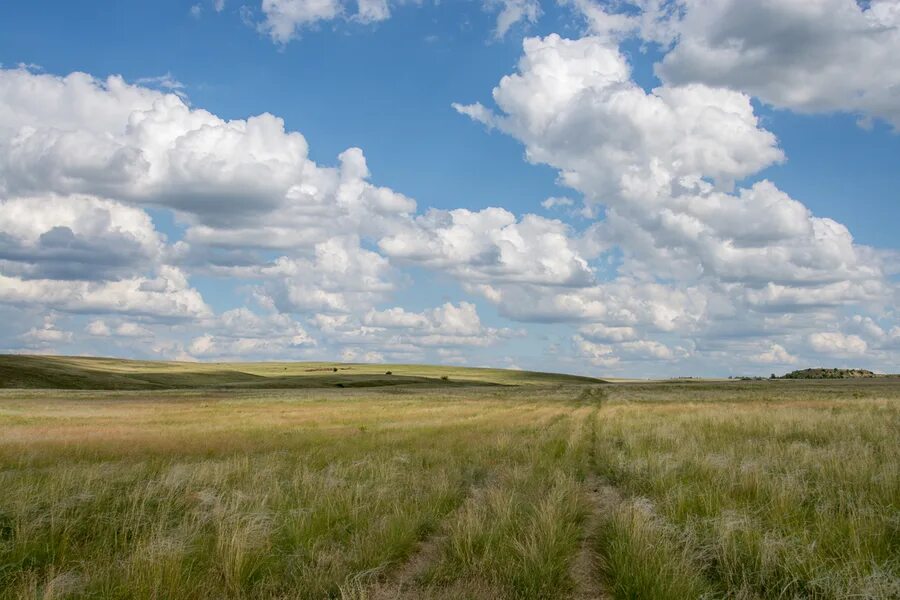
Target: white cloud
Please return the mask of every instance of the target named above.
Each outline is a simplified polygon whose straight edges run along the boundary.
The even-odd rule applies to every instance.
[[[8,273],[30,278],[101,280],[120,279],[132,273],[154,267],[162,258],[165,250],[163,241],[145,211],[106,200],[83,196],[62,197],[50,195],[45,197],[28,197],[0,200],[0,266]]]
[[[424,329],[430,326],[430,321],[424,314],[407,311],[400,307],[396,307],[378,311],[372,309],[364,316],[363,321],[366,325],[388,329],[402,328],[403,329]]]
[[[302,31],[327,22],[336,22],[344,19],[366,24],[375,23],[387,20],[392,16],[392,6],[411,4],[421,5],[421,0],[262,0],[261,7],[263,21],[257,25],[258,29],[270,37],[275,43],[285,44],[298,37]],[[483,0],[486,11],[497,12],[496,24],[493,34],[496,39],[502,39],[516,23],[525,22],[533,25],[542,14],[539,0]],[[197,17],[200,10],[197,4]]]
[[[313,28],[323,23],[350,20],[364,24],[377,23],[389,19],[392,15],[392,6],[408,4],[421,4],[421,0],[262,0],[261,7],[264,18],[257,26],[259,30],[266,34],[276,43],[285,44],[299,36],[303,30]]]
[[[208,327],[209,331],[194,338],[186,348],[193,357],[204,358],[264,358],[283,357],[299,350],[304,351],[316,343],[300,324],[287,315],[276,313],[260,315],[245,308],[238,308],[221,313]]]
[[[90,322],[84,330],[90,335],[97,337],[143,338],[150,338],[154,337],[153,331],[137,323],[128,321],[124,321],[113,327],[109,326],[105,320],[98,319]]]
[[[778,365],[793,364],[797,362],[797,357],[792,355],[782,346],[776,343],[772,343],[768,349],[751,356],[750,360],[755,363],[764,364],[774,364]]]
[[[183,83],[179,81],[169,72],[162,75],[151,77],[144,77],[136,80],[135,84],[152,88],[155,88],[167,91],[171,91],[177,94],[181,93],[186,87]]]
[[[59,343],[64,343],[72,341],[73,337],[71,332],[59,330],[55,324],[55,318],[52,316],[46,316],[41,327],[34,327],[29,330],[20,337],[27,347],[35,349],[49,349]]]
[[[383,300],[395,288],[393,271],[387,259],[374,252],[361,248],[358,239],[336,237],[327,241],[316,244],[313,258],[280,258],[272,265],[258,270],[258,274],[267,280],[263,287],[263,292],[280,310],[290,312],[306,312],[345,313],[357,311]]]
[[[688,352],[682,348],[673,349],[658,341],[650,339],[635,340],[620,342],[611,340],[607,343],[592,341],[577,333],[572,339],[578,356],[589,361],[592,365],[610,368],[620,367],[622,363],[669,361],[687,356]]]
[[[887,288],[878,255],[855,244],[846,227],[829,219],[814,217],[807,208],[765,180],[732,193],[732,183],[784,158],[773,134],[760,127],[748,95],[698,84],[659,87],[648,93],[631,80],[628,64],[613,41],[595,36],[571,41],[552,35],[526,40],[518,73],[504,77],[492,94],[502,113],[494,114],[483,108],[462,111],[506,132],[524,143],[530,161],[556,166],[563,182],[583,193],[588,203],[606,206],[606,219],[588,231],[599,251],[617,246],[625,253],[619,271],[642,280],[661,274],[689,283],[703,282],[708,289],[755,308],[830,305],[886,298]],[[589,306],[585,293],[556,292],[552,303]],[[608,290],[589,293],[596,297],[608,296]],[[493,285],[489,298],[502,296]],[[548,300],[528,304],[535,308]]]
[[[43,306],[63,311],[86,313],[117,313],[148,316],[165,319],[184,319],[210,316],[211,311],[197,291],[189,287],[185,274],[175,267],[161,267],[158,276],[153,278],[137,277],[105,282],[55,280],[51,279],[28,279],[0,274],[0,302],[28,306]]]
[[[92,336],[103,337],[108,337],[113,334],[108,325],[102,320],[97,319],[90,322],[86,328],[86,332]]]
[[[80,73],[62,77],[0,69],[0,302],[30,310],[96,314],[86,333],[167,356],[218,358],[337,355],[385,359],[462,361],[519,333],[483,324],[473,304],[459,299],[420,312],[394,305],[396,292],[409,288],[409,266],[452,276],[465,292],[487,298],[503,317],[528,322],[572,322],[579,328],[568,357],[605,367],[701,360],[704,355],[782,364],[839,344],[822,333],[841,322],[844,353],[864,342],[863,355],[888,363],[900,337],[890,310],[897,295],[888,254],[856,244],[846,226],[816,215],[767,180],[742,185],[742,179],[785,159],[773,134],[762,127],[746,94],[700,84],[666,84],[648,92],[636,84],[612,34],[567,41],[557,36],[527,40],[518,72],[503,78],[494,93],[497,111],[476,104],[456,109],[523,142],[529,160],[557,168],[561,181],[584,197],[583,217],[604,216],[580,231],[562,221],[498,208],[418,211],[414,199],[372,183],[363,151],[351,147],[331,167],[311,161],[306,139],[271,114],[230,121],[189,105],[185,99],[114,77],[101,81]],[[214,314],[187,278],[194,273],[232,278],[262,308]],[[172,212],[184,237],[172,245],[154,227],[148,208]],[[574,205],[568,197],[552,197],[542,203],[547,209]],[[14,340],[35,322],[29,321],[10,335]],[[158,322],[178,323],[167,332]]]
[[[487,326],[482,323],[474,304],[462,301],[458,303],[447,302],[440,306],[418,312],[396,307],[380,310],[370,309],[359,319],[353,314],[336,315],[317,314],[310,322],[318,331],[323,344],[342,347],[356,357],[361,351],[375,352],[394,361],[423,361],[429,356],[438,356],[442,362],[447,362],[450,356],[461,357],[467,352],[497,345],[505,340],[521,335],[518,331]]]
[[[592,280],[591,270],[571,236],[568,226],[559,221],[528,214],[520,219],[505,209],[492,207],[477,212],[461,209],[446,211],[433,209],[380,240],[379,247],[389,257],[451,272],[466,282],[494,282],[551,283],[561,285],[585,285]]]
[[[455,304],[448,302],[439,307],[419,313],[410,312],[398,307],[380,311],[371,310],[363,317],[363,325],[370,327],[377,336],[379,329],[401,336],[393,342],[415,346],[450,348],[458,346],[488,346],[496,343],[502,338],[514,335],[513,331],[486,327],[482,324],[474,304],[466,302]]]
[[[536,22],[542,13],[539,0],[487,0],[486,5],[490,9],[495,9],[499,8],[494,34],[496,38],[503,38],[512,27],[522,21],[532,24]]]
[[[518,73],[505,77],[494,90],[493,97],[505,115],[490,115],[490,123],[524,142],[529,160],[559,168],[564,182],[595,199],[626,197],[649,203],[682,178],[701,176],[718,181],[722,187],[783,159],[773,134],[760,128],[747,95],[698,85],[673,88],[661,87],[648,94],[631,80],[628,63],[615,45],[594,36],[571,41],[553,34],[544,38],[526,38]]]
[[[144,205],[165,206],[181,212],[190,225],[198,227],[197,237],[208,243],[245,243],[250,239],[267,240],[276,232],[276,244],[291,230],[336,227],[338,221],[377,228],[397,214],[416,210],[414,200],[364,181],[369,175],[361,150],[349,149],[340,156],[340,168],[321,167],[308,159],[308,144],[300,133],[285,131],[283,121],[267,113],[244,120],[225,121],[203,110],[191,109],[180,97],[128,84],[114,76],[103,82],[78,73],[63,78],[17,70],[0,70],[0,191],[8,196],[84,193]],[[321,232],[317,239],[299,238],[308,246],[323,239]]]
[[[809,343],[813,350],[819,353],[831,355],[864,355],[868,349],[868,345],[863,339],[856,335],[846,335],[839,332],[820,332],[809,335]]]
[[[315,24],[319,22],[332,20],[338,17],[343,11],[342,3],[338,0],[262,0],[261,8],[266,18],[260,27],[265,32],[276,42],[283,44],[296,37],[298,30]]]
[[[618,346],[617,350],[621,355],[633,360],[672,360],[676,355],[671,348],[655,340],[638,340],[623,343]]]
[[[360,349],[346,348],[341,353],[341,360],[347,362],[376,363],[381,363],[385,362],[385,357],[381,353],[372,351],[361,351]]]
[[[385,20],[390,17],[390,8],[387,0],[358,0],[358,10],[355,19],[364,23],[371,23]]]
[[[554,35],[526,40],[517,72],[503,78],[493,92],[498,112],[478,104],[455,107],[459,112],[522,141],[528,160],[558,168],[561,181],[584,195],[587,214],[602,213],[606,218],[591,225],[573,245],[586,258],[598,257],[613,267],[603,278],[595,272],[580,287],[564,288],[551,278],[521,281],[474,277],[457,272],[465,288],[498,304],[501,315],[527,321],[574,321],[586,323],[575,340],[576,354],[601,367],[644,358],[676,361],[695,355],[695,350],[671,347],[647,336],[677,333],[684,339],[701,335],[708,351],[731,347],[748,361],[786,364],[797,360],[779,340],[752,351],[731,334],[755,337],[811,335],[850,306],[878,311],[890,306],[895,287],[887,278],[890,268],[888,254],[856,244],[847,228],[833,220],[814,216],[808,208],[765,180],[734,189],[738,181],[785,159],[773,134],[762,128],[747,94],[697,83],[666,84],[647,92],[632,80],[628,63],[618,48],[617,35],[636,27],[657,27],[653,35],[666,36],[662,21],[673,18],[666,7],[645,3],[652,13],[605,21],[606,33],[569,41]]]
[[[629,6],[619,13],[591,0],[573,0],[592,30],[602,36],[613,36],[636,32],[643,40],[661,43],[665,55],[655,70],[667,84],[699,83],[746,92],[778,107],[804,112],[842,111],[858,114],[866,119],[881,118],[900,128],[900,65],[895,58],[900,52],[900,4],[895,0],[874,0],[866,3],[853,0],[765,0],[753,3],[740,0],[634,0],[617,6]]]
[[[611,327],[597,323],[581,327],[579,330],[583,337],[591,341],[598,342],[623,342],[633,340],[638,336],[637,331],[632,327],[623,326],[615,327]]]
[[[858,334],[865,339],[872,341],[876,343],[882,342],[892,337],[877,322],[870,317],[859,315],[854,315],[845,326],[845,329]]]
[[[557,197],[549,197],[542,201],[541,204],[542,207],[548,210],[553,209],[559,207],[571,207],[576,203],[571,198],[565,197]]]
[[[95,310],[103,305],[137,312],[137,298],[150,283],[136,278],[137,271],[148,270],[147,281],[156,278],[161,263],[181,261],[195,270],[272,280],[264,286],[288,310],[348,310],[382,298],[393,286],[387,259],[362,247],[361,236],[377,236],[395,229],[417,208],[415,202],[402,194],[368,183],[369,172],[362,151],[352,148],[341,154],[338,168],[322,167],[309,160],[306,140],[298,133],[285,131],[282,120],[266,114],[244,120],[224,121],[207,112],[189,107],[180,97],[130,85],[115,76],[103,82],[78,73],[66,77],[0,70],[0,196],[7,195],[0,224],[1,271],[12,288],[14,278],[33,280],[27,288],[6,290],[6,298],[14,303],[31,297],[29,289],[49,290],[55,306],[73,310]],[[141,207],[149,204],[174,209],[187,226],[183,241],[168,248]],[[163,307],[161,298],[153,297],[144,312],[170,314],[177,308],[203,312],[194,300]],[[104,287],[59,283],[59,278],[131,279],[133,287],[122,282]],[[271,249],[286,253],[276,260],[263,257]],[[131,294],[134,300],[116,301],[112,293]]]
[[[593,366],[608,367],[613,367],[619,364],[619,359],[614,353],[613,347],[608,344],[600,344],[589,341],[577,335],[572,338],[576,348],[577,354],[582,358],[587,359]]]
[[[130,322],[122,322],[115,330],[115,334],[122,337],[130,337],[139,338],[152,337],[153,335],[150,330],[136,323]]]

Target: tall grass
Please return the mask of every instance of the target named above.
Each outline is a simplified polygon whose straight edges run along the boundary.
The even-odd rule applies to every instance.
[[[156,392],[0,392],[0,598],[565,598],[577,594],[605,598],[892,598],[900,596],[900,453],[895,440],[900,427],[900,385],[824,388],[796,382],[754,385],[617,385],[590,392],[578,387],[433,389],[427,390],[303,390]],[[601,560],[583,562],[593,573],[573,568],[587,548]]]
[[[896,442],[900,424],[900,408],[894,399],[821,401],[799,398],[789,403],[621,405],[610,409],[601,423],[597,451],[602,476],[631,498],[614,512],[605,548],[614,582],[634,575],[625,565],[660,563],[656,556],[665,555],[670,564],[684,565],[651,579],[684,580],[683,573],[703,575],[693,586],[716,596],[778,598],[900,598],[900,447]],[[657,543],[635,543],[647,534],[648,522]],[[630,597],[680,597],[655,593]]]

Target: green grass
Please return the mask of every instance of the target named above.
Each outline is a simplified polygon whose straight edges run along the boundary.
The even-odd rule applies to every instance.
[[[0,598],[590,598],[900,598],[900,383],[896,380],[637,383],[588,386],[564,380],[514,385],[500,373],[482,385],[415,384],[375,388],[261,389],[242,387],[110,391],[21,389],[0,390]],[[87,363],[97,372],[144,376],[153,370],[144,363]],[[273,378],[281,367],[263,364],[225,369]],[[410,367],[411,376],[434,378],[438,368]],[[166,368],[197,374],[196,366],[175,364]]]
[[[418,365],[289,362],[285,363],[199,363],[143,361],[90,357],[0,355],[0,388],[130,390],[145,390],[211,388],[289,389],[333,387],[377,387],[406,385],[427,386],[592,384],[603,383],[598,379],[553,373],[496,369]]]

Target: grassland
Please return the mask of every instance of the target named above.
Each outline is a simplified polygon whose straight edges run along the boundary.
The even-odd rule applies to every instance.
[[[15,355],[0,355],[0,388],[78,389],[101,390],[150,390],[202,388],[209,389],[289,389],[334,387],[441,386],[532,385],[602,383],[599,379],[562,374],[515,370],[420,365],[311,362],[203,363],[125,360],[99,357],[58,357]]]
[[[264,389],[195,379],[195,389],[82,390],[0,389],[0,598],[651,598],[899,598],[900,586],[900,380],[640,383],[601,384],[587,380],[501,372],[411,371],[408,384],[360,388],[335,386]],[[202,366],[275,378],[287,365]],[[150,370],[140,363],[111,364],[141,382]],[[325,371],[304,371],[287,378],[331,376]],[[344,373],[346,377],[384,374],[381,366],[369,373]],[[96,378],[107,370],[90,361]],[[335,366],[290,366],[296,370]]]

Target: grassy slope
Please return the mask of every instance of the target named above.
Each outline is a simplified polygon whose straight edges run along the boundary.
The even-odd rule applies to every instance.
[[[293,362],[233,363],[195,363],[127,360],[107,358],[0,355],[0,388],[131,390],[200,388],[263,388],[373,387],[401,385],[439,385],[444,386],[481,385],[588,384],[602,383],[598,379],[560,374],[523,371],[420,365],[395,365]]]

